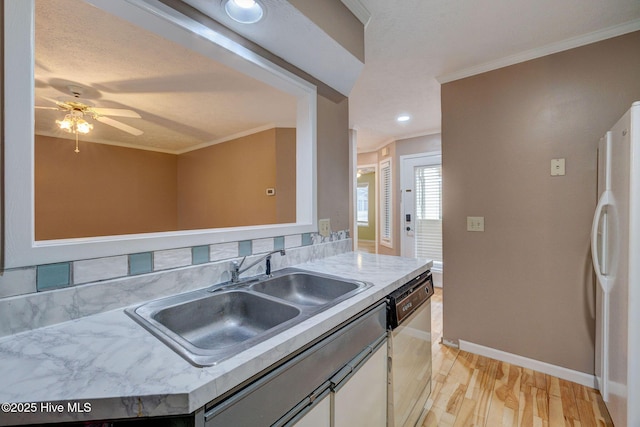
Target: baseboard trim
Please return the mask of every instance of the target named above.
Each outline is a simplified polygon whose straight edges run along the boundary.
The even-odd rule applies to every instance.
[[[597,389],[597,381],[595,376],[533,359],[473,343],[462,340],[459,340],[459,348],[461,350],[487,357],[547,374],[585,386]]]

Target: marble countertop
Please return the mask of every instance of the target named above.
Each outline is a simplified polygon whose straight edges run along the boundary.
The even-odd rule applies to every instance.
[[[6,337],[0,339],[0,400],[3,404],[0,414],[0,425],[6,425],[188,414],[200,408],[213,399],[262,371],[378,301],[412,277],[427,270],[432,263],[422,260],[350,252],[294,266],[301,269],[335,275],[373,283],[372,287],[285,331],[215,366],[199,368],[192,365],[118,309]],[[16,403],[8,406],[3,403]]]

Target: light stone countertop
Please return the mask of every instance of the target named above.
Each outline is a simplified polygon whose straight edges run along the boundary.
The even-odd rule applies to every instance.
[[[199,368],[192,365],[118,309],[6,337],[0,339],[0,402],[37,402],[22,409],[32,409],[33,413],[14,413],[0,412],[0,425],[6,425],[188,414],[195,411],[232,388],[262,371],[383,298],[402,284],[431,267],[431,261],[350,252],[294,266],[301,269],[369,282],[374,286],[215,366]],[[69,411],[68,404],[90,405],[90,412]],[[63,405],[58,407],[47,402]]]

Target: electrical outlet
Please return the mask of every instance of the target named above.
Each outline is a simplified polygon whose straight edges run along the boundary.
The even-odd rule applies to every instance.
[[[328,237],[330,235],[331,231],[330,223],[330,219],[322,219],[320,220],[319,221],[319,234],[324,237]]]

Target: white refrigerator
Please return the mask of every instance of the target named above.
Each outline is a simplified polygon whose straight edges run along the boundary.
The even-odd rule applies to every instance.
[[[598,149],[598,189],[599,197],[595,213],[591,235],[591,251],[598,284],[596,302],[596,376],[599,388],[616,427],[640,427],[640,102],[635,102],[627,112],[600,141]]]

